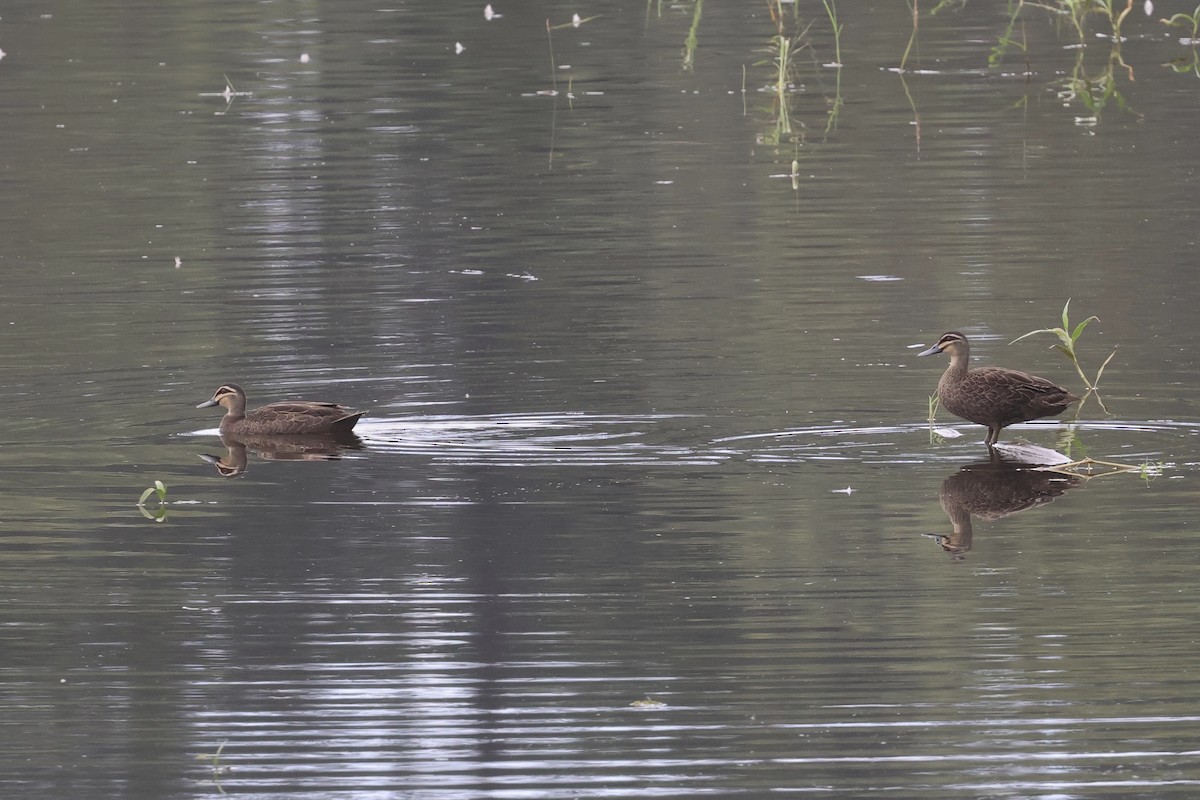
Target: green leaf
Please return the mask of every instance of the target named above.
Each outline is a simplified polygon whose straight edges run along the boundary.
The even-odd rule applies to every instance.
[[[1031,331],[1024,334],[1011,341],[1010,345],[1029,337],[1038,334],[1047,333],[1054,334],[1057,329],[1040,329]]]
[[[143,506],[145,502],[155,491],[155,487],[150,487],[145,490],[141,495],[138,501],[137,506]]]
[[[1093,385],[1098,385],[1099,382],[1104,370],[1112,359],[1116,354],[1117,350],[1115,349],[1105,360],[1097,372]]]
[[[1062,325],[1064,330],[1070,328],[1068,313],[1069,305],[1071,300],[1069,297],[1064,305],[1062,313]]]
[[[1082,322],[1077,325],[1071,336],[1072,342],[1076,341],[1090,322],[1099,322],[1100,320],[1095,316],[1090,316]]]

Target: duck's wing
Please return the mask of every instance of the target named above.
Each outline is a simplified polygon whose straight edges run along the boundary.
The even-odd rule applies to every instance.
[[[282,434],[293,433],[302,433],[341,424],[353,426],[353,422],[343,422],[351,420],[355,421],[364,413],[339,404],[307,401],[284,401],[263,406],[247,414],[247,420],[251,421],[255,427],[265,432]]]
[[[995,367],[983,367],[967,374],[973,385],[972,391],[998,407],[1021,408],[1027,413],[1059,413],[1072,403],[1081,399],[1064,388],[1046,379],[1022,371]]]

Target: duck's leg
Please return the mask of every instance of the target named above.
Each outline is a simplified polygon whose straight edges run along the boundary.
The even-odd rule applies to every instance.
[[[993,447],[997,441],[1001,430],[999,426],[988,426],[988,434],[985,440],[985,443],[989,449]]]

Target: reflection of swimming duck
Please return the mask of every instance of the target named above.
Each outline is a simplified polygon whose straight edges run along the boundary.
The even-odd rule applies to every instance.
[[[202,459],[213,465],[223,477],[239,477],[245,473],[248,467],[248,448],[265,460],[288,461],[328,461],[340,459],[343,451],[364,449],[362,441],[352,433],[340,432],[336,434],[317,434],[282,436],[261,435],[255,436],[241,436],[222,434],[221,439],[227,450],[226,456],[219,457],[209,454],[199,454]]]
[[[1060,414],[1080,398],[1048,380],[1019,371],[1000,367],[983,367],[969,370],[969,343],[966,336],[958,332],[947,332],[935,344],[917,355],[924,356],[947,352],[951,361],[938,383],[937,392],[941,405],[956,416],[987,427],[988,433],[985,442],[989,448],[995,444],[1002,428],[1017,423]]]
[[[274,435],[323,434],[351,431],[364,412],[357,412],[347,407],[332,403],[305,401],[289,401],[274,403],[246,412],[246,395],[242,387],[233,383],[227,383],[218,388],[211,399],[196,406],[202,408],[220,405],[227,410],[219,425],[222,434],[249,435],[261,434]]]
[[[935,537],[940,546],[949,552],[963,553],[971,549],[973,536],[972,516],[990,520],[997,520],[1018,512],[1049,503],[1080,483],[1082,479],[1053,472],[1019,468],[997,458],[987,462],[966,466],[944,480],[939,490],[939,501],[953,524],[953,532],[948,536]]]

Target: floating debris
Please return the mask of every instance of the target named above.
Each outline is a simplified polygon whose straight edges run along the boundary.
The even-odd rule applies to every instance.
[[[224,76],[226,84],[224,90],[220,92],[201,92],[198,96],[207,97],[221,97],[225,99],[227,103],[231,103],[234,97],[248,97],[253,95],[248,91],[239,91],[235,89],[227,76]]]
[[[1066,475],[1088,479],[1109,475],[1134,472],[1149,474],[1153,468],[1150,464],[1135,465],[1099,460],[1088,457],[1081,460],[1045,464],[1035,468],[1039,470],[1055,472]],[[1161,474],[1161,467],[1157,473]]]
[[[996,442],[992,447],[1000,454],[1019,463],[1041,467],[1047,467],[1071,464],[1071,459],[1058,451],[1022,441],[1013,441],[1011,442]]]
[[[631,702],[629,707],[643,709],[659,709],[667,707],[666,703],[661,701],[655,700],[648,696],[642,699]]]
[[[456,56],[457,55],[462,54],[465,49],[461,42],[456,42],[454,46]]]

